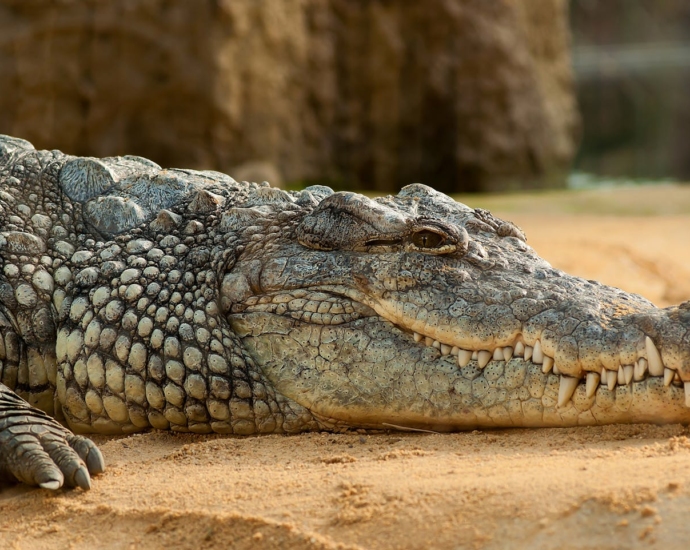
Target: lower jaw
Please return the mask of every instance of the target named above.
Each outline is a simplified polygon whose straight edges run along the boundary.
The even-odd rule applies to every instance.
[[[337,399],[323,400],[312,410],[326,427],[352,426],[370,428],[422,429],[443,432],[468,430],[480,428],[542,427],[564,427],[632,423],[690,423],[690,408],[686,407],[684,390],[675,386],[665,386],[661,378],[653,377],[609,390],[601,386],[592,397],[587,398],[585,386],[581,383],[566,406],[558,406],[559,376],[542,373],[539,366],[515,358],[507,363],[488,364],[475,379],[472,364],[464,369],[468,385],[460,381],[453,386],[470,390],[466,393],[451,392],[434,396],[419,396],[420,407],[395,408],[390,406],[378,408],[375,402],[344,403]],[[509,388],[509,381],[521,380],[523,384]]]

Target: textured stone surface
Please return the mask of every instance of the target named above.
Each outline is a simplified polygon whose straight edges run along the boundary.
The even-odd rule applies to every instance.
[[[284,181],[325,181],[392,190],[412,181],[422,181],[444,191],[500,189],[515,186],[559,185],[571,158],[577,118],[570,83],[565,0],[481,1],[431,0],[427,2],[327,0],[198,1],[126,0],[120,2],[31,0],[1,0],[0,11],[0,132],[24,136],[40,147],[59,148],[73,154],[100,156],[133,153],[144,155],[161,164],[210,168],[226,171],[250,161],[262,161],[278,168]],[[147,217],[146,210],[131,209],[118,198],[112,198],[110,208],[140,222]]]

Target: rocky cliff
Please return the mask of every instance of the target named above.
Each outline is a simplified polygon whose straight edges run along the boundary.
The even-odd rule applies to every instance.
[[[249,161],[273,163],[287,182],[322,182],[389,191],[416,180],[446,191],[487,190],[560,184],[573,154],[578,121],[569,66],[566,0],[427,0],[423,3],[398,0],[130,0],[0,0],[0,132],[21,136],[37,145],[82,155],[141,154],[165,165],[195,166],[227,171]]]

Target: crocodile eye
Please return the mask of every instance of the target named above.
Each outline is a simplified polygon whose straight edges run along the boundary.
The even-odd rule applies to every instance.
[[[413,233],[411,241],[416,247],[421,248],[430,249],[437,248],[443,245],[446,240],[444,236],[429,230],[423,230]]]

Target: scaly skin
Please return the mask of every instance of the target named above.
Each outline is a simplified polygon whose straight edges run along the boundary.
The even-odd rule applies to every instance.
[[[479,427],[558,426],[620,422],[690,422],[683,385],[690,382],[690,304],[660,310],[643,298],[557,271],[534,253],[518,228],[482,210],[474,210],[420,184],[407,186],[398,195],[374,200],[317,186],[295,194],[235,180],[215,172],[165,170],[141,158],[84,159],[34,149],[29,143],[0,135],[0,445],[0,468],[20,480],[54,489],[64,483],[88,488],[90,475],[105,467],[97,448],[42,412],[52,415],[76,432],[127,433],[152,428],[203,433],[254,434],[357,427],[419,428],[446,431]]]

